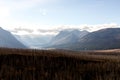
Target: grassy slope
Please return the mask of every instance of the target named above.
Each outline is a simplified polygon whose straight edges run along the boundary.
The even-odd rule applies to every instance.
[[[28,50],[14,49],[0,48],[0,80],[120,80],[120,61],[119,56],[120,58],[120,52],[77,52],[58,50]]]

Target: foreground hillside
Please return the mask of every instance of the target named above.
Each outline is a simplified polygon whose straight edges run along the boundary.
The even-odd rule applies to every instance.
[[[0,80],[120,80],[120,61],[119,56],[120,58],[120,52],[79,52],[68,51],[60,50],[28,50],[22,49],[24,50],[18,49],[10,49],[0,48]]]

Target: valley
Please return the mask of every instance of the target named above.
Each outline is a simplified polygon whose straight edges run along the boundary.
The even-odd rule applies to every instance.
[[[120,16],[120,0],[0,0],[0,80],[120,80]]]

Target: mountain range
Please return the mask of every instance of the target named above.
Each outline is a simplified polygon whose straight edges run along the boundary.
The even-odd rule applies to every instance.
[[[115,49],[119,49],[120,47],[120,28],[110,28],[102,29],[97,31],[91,32],[85,31],[81,31],[77,29],[67,29],[60,31],[57,35],[53,36],[55,35],[23,35],[25,36],[21,35],[14,35],[14,36],[9,32],[0,28],[0,47],[4,47],[21,48],[25,48],[24,44],[30,48],[37,48],[42,49],[40,48],[59,49],[76,50],[98,50]]]
[[[48,47],[49,48],[62,49],[77,50],[98,50],[109,49],[113,49],[120,48],[120,28],[105,28],[107,29],[102,29],[97,31],[91,32],[90,33],[85,31],[80,31],[80,32],[75,31],[75,33],[77,33],[75,36],[74,31],[70,31],[70,33],[66,31],[65,32],[61,32],[53,38],[56,38],[52,41],[50,42],[55,44]],[[70,36],[70,37],[67,36],[71,35]],[[81,35],[83,36],[80,36]],[[55,40],[57,41],[54,41]]]
[[[28,48],[24,45],[13,36],[15,35],[13,35],[8,31],[5,30],[0,27],[0,47],[14,48]]]
[[[109,49],[115,49],[120,48],[120,28],[105,28],[107,29],[102,29],[91,33],[85,36],[77,42],[76,46],[78,49],[79,50],[83,49],[90,50],[94,50]]]
[[[60,31],[59,34],[52,38],[52,39],[49,44],[52,45],[60,45],[65,44],[74,43],[78,41],[78,40],[90,32],[84,31],[80,31],[76,29],[65,29],[67,30]]]

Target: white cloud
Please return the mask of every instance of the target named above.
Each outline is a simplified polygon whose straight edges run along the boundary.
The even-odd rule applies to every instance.
[[[29,32],[25,30],[20,30],[22,31],[16,31],[18,32],[12,31],[13,34],[20,35],[56,35],[58,33],[56,32],[48,32],[50,31],[46,32],[40,32],[36,30],[32,31],[34,32]]]
[[[17,26],[10,28],[9,26],[9,30],[6,26],[6,29],[11,31],[11,32],[15,34],[22,35],[26,34],[29,35],[34,34],[39,35],[37,34],[44,35],[48,35],[49,34],[54,35],[58,33],[60,31],[66,29],[75,29],[84,30],[91,31],[89,32],[95,31],[106,28],[118,28],[119,27],[120,29],[120,26],[119,25],[114,23],[109,23],[111,24],[105,24],[91,25],[83,24],[85,25],[66,25],[52,26],[40,25],[42,26],[38,25],[31,25],[33,24],[25,25],[19,25],[22,27],[15,27]]]
[[[35,30],[32,29],[24,28],[19,27],[17,28],[13,28],[15,29],[11,31],[17,33],[22,31],[26,32],[31,33]]]
[[[118,28],[119,27],[120,29],[120,26],[118,24],[114,23],[109,23],[111,24],[104,24],[92,25],[80,25],[80,29],[82,30],[86,30],[91,31],[89,32],[95,31],[106,28]]]

